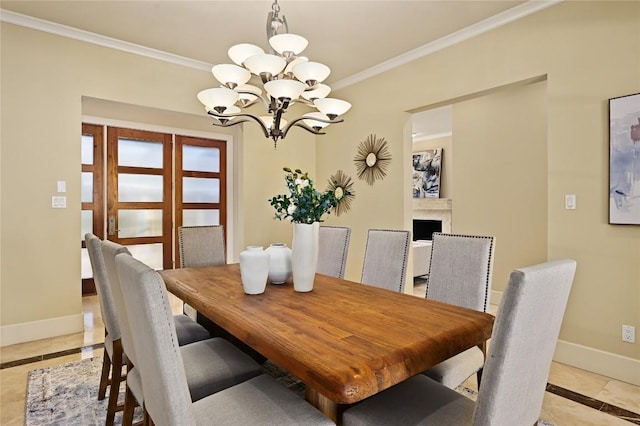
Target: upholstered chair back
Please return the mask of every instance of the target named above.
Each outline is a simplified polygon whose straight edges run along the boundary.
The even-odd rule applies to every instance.
[[[191,396],[189,392],[182,356],[180,352],[171,308],[164,283],[158,273],[141,262],[125,254],[119,254],[115,259],[132,336],[135,343],[135,350],[139,358],[135,365],[140,371],[145,397],[145,406],[155,425],[191,425],[195,424],[191,407]]]
[[[350,240],[351,229],[348,227],[326,226],[320,226],[319,231],[319,248],[318,261],[316,271],[319,273],[340,278],[344,278],[345,268]]]
[[[112,340],[117,340],[121,338],[121,332],[114,300],[113,291],[108,276],[107,270],[101,248],[101,241],[97,236],[92,233],[85,234],[85,241],[88,252],[93,273],[93,277],[100,306],[103,323],[108,334]]]
[[[474,416],[474,426],[535,424],[540,414],[549,371],[576,268],[576,261],[565,259],[532,266],[513,271],[497,313]]]
[[[494,237],[488,236],[434,233],[431,254],[430,266],[427,283],[426,298],[472,309],[486,312],[489,304],[494,254]]]
[[[179,240],[180,262],[180,267],[197,267],[217,265],[222,265],[226,263],[226,259],[224,233],[224,229],[222,225],[214,225],[210,226],[183,226],[179,227]]]
[[[369,229],[361,279],[361,283],[403,293],[406,274],[409,246],[411,242],[411,231],[399,230],[375,229]]]
[[[120,323],[122,344],[124,351],[131,362],[136,366],[137,357],[135,352],[135,348],[131,334],[128,318],[124,303],[124,297],[122,293],[121,284],[116,268],[115,259],[118,254],[123,253],[131,257],[129,250],[124,246],[108,240],[102,240],[101,245],[102,252],[104,259],[110,285],[112,289],[112,294],[116,313]]]

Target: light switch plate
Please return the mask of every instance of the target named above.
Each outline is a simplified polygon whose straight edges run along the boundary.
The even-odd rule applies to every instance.
[[[576,195],[572,194],[567,194],[569,195],[565,195],[565,209],[571,210],[572,209],[576,209]]]
[[[52,208],[66,208],[66,196],[52,196]]]
[[[66,191],[66,181],[57,181],[57,192],[61,193],[65,193]]]

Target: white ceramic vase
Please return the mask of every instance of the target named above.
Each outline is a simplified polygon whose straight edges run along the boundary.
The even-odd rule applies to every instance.
[[[273,284],[283,284],[291,275],[292,268],[291,263],[291,250],[285,243],[273,243],[265,251],[269,252],[270,259],[269,262],[269,270],[268,279]]]
[[[313,288],[318,258],[319,230],[319,221],[312,224],[294,223],[292,250],[292,271],[294,287],[295,291],[302,292],[311,292]]]
[[[246,294],[253,295],[264,293],[269,272],[269,253],[264,250],[262,246],[248,246],[245,250],[241,252],[239,257],[240,265],[241,278],[243,289]]]

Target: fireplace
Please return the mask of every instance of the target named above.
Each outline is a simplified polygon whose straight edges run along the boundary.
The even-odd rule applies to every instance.
[[[424,240],[432,240],[432,234],[435,232],[442,232],[442,220],[418,219],[413,219],[413,241]]]
[[[413,198],[413,211],[414,231],[414,240],[424,239],[431,240],[431,233],[434,232],[452,233],[452,200],[440,198]],[[423,232],[415,229],[415,221],[426,221],[424,222],[434,221],[439,222],[438,228],[430,232],[428,238],[424,238]]]

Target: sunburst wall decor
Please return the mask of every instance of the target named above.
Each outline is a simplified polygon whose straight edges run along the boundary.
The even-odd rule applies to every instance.
[[[346,213],[350,209],[352,200],[355,198],[355,191],[352,189],[353,185],[352,178],[346,175],[342,170],[339,170],[329,178],[329,184],[326,191],[333,191],[337,199],[341,201],[335,209],[335,213],[338,217],[341,213]]]
[[[387,143],[384,138],[376,138],[376,134],[372,134],[359,144],[357,154],[354,158],[358,178],[366,181],[370,186],[378,179],[382,180],[386,175],[386,170],[391,161],[391,155],[388,150]]]

